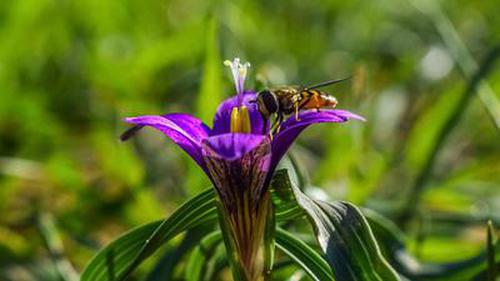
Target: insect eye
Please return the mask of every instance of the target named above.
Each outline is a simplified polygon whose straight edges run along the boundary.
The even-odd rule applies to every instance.
[[[258,94],[263,104],[266,108],[269,113],[273,113],[277,112],[278,108],[278,102],[276,97],[273,93],[268,90],[263,90]]]
[[[271,94],[269,90],[263,90],[259,92],[258,95],[259,96],[266,96],[270,94]]]

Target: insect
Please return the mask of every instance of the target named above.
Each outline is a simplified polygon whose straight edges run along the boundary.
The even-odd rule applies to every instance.
[[[299,120],[298,111],[308,109],[316,109],[318,112],[320,108],[330,107],[333,108],[339,103],[335,97],[317,89],[319,88],[331,85],[350,79],[350,77],[341,79],[326,81],[318,84],[306,87],[288,86],[279,87],[274,89],[266,89],[257,93],[257,97],[253,102],[257,103],[259,111],[264,119],[268,120],[273,114],[277,115],[273,126],[271,126],[271,133],[278,132],[285,116],[294,113],[296,120]]]

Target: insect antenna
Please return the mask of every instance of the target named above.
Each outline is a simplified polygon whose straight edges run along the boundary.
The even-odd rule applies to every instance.
[[[336,80],[331,80],[323,82],[310,86],[303,88],[306,90],[316,89],[319,88],[335,84],[348,80],[352,78],[352,76],[350,76],[348,77]]]

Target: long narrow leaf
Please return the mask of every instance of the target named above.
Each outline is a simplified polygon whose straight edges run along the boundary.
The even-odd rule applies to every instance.
[[[440,103],[445,107],[437,108],[428,112],[435,116],[440,116],[440,118],[434,118],[431,122],[422,118],[413,131],[410,143],[407,147],[407,153],[411,158],[418,159],[415,167],[419,170],[410,190],[403,208],[397,219],[399,224],[403,225],[409,221],[413,216],[418,205],[425,187],[431,176],[438,155],[449,135],[457,125],[470,102],[476,90],[481,84],[483,80],[494,68],[495,64],[500,58],[500,46],[495,46],[488,54],[483,61],[478,69],[471,77],[467,84],[467,86],[459,96],[452,98],[453,102],[450,107],[449,101],[444,100]],[[435,128],[433,134],[429,134],[429,125],[439,119],[443,120],[441,126]],[[419,146],[423,143],[422,136],[427,139],[425,147]],[[442,116],[443,112],[442,109],[447,107],[446,116]],[[432,138],[426,137],[432,135]]]
[[[491,281],[495,281],[497,276],[496,264],[495,257],[495,245],[497,244],[494,226],[491,220],[489,220],[487,226],[487,244],[486,249],[487,249],[488,271],[488,280]]]
[[[407,251],[404,241],[405,237],[395,224],[382,216],[368,209],[364,209],[363,212],[376,238],[381,251],[388,261],[404,280],[421,281],[455,281],[478,280],[486,280],[488,272],[486,250],[476,256],[452,263],[421,263]],[[272,199],[282,205],[294,210],[285,217],[281,218],[285,220],[290,217],[296,217],[303,214],[304,210],[296,211],[297,202],[293,202],[293,198],[289,195],[291,187],[286,187],[292,183],[294,177],[291,177],[287,180],[283,181],[284,171],[278,171],[276,177],[280,179],[273,180],[272,189],[278,199]],[[494,247],[496,266],[497,270],[500,265],[500,244],[496,243]],[[288,167],[288,172],[293,172],[293,168]]]
[[[132,230],[124,234],[100,251],[89,263],[85,268],[82,274],[81,281],[91,280],[96,280],[111,281],[122,280],[134,270],[145,259],[155,252],[164,243],[178,234],[190,228],[209,220],[215,221],[216,216],[215,199],[215,195],[212,188],[204,191],[184,204],[168,218],[162,221],[158,221],[143,225]],[[289,200],[277,201],[273,200],[276,210],[276,221],[288,220],[304,213],[295,205],[288,204]]]
[[[190,256],[186,266],[185,275],[185,281],[200,281],[204,280],[204,274],[205,268],[207,261],[214,251],[216,246],[222,241],[222,235],[220,231],[216,231],[209,234],[203,238],[199,244],[193,251]]]
[[[475,73],[480,67],[465,44],[456,28],[447,16],[442,7],[440,2],[436,1],[422,1],[410,0],[409,2],[415,6],[420,11],[427,15],[436,28],[444,43],[451,53],[466,78],[471,79]],[[488,82],[483,79],[478,86],[477,93],[479,98],[496,127],[498,129],[500,129],[500,101],[496,96],[494,91]]]
[[[313,280],[322,281],[335,280],[329,265],[324,258],[308,245],[304,242],[285,230],[278,228],[276,234],[276,245],[281,250],[299,265]]]
[[[81,281],[112,281],[123,280],[145,259],[155,252],[164,243],[178,234],[190,228],[198,225],[209,220],[215,220],[216,216],[214,201],[214,194],[212,189],[209,189],[188,201],[180,207],[168,218],[163,221],[150,223],[134,229],[126,233],[100,251],[90,262],[86,267],[81,277]]]
[[[329,203],[318,200],[313,200],[308,197],[291,181],[287,170],[278,170],[273,181],[273,186],[285,185],[291,188],[295,196],[297,202],[308,215],[315,228],[318,241],[322,250],[324,251],[326,258],[334,273],[335,278],[339,280],[376,280],[385,281],[400,280],[397,274],[385,260],[372,233],[371,229],[361,212],[358,208],[346,202],[341,202]]]
[[[264,264],[265,268],[264,269],[266,273],[266,278],[270,276],[273,268],[275,252],[275,245],[276,219],[272,202],[269,202],[270,206],[270,211],[268,212],[268,216],[266,220],[266,224],[264,238],[265,260]]]
[[[457,281],[480,280],[485,280],[486,277],[482,279],[472,279],[476,275],[487,276],[487,257],[486,250],[476,256],[459,261],[450,263],[421,263],[406,250],[403,235],[394,224],[383,217],[369,210],[363,210],[382,249],[388,260],[401,275],[412,281]],[[497,242],[494,249],[489,250],[494,252],[498,267],[500,259],[500,246]]]
[[[79,279],[79,277],[75,270],[69,261],[64,254],[63,242],[52,215],[48,213],[43,213],[38,218],[38,225],[43,239],[51,256],[55,268],[62,280],[67,281],[75,281]]]
[[[209,225],[203,225],[189,229],[183,237],[181,242],[173,247],[168,246],[167,250],[163,253],[161,258],[156,263],[153,270],[149,273],[144,281],[160,281],[173,279],[176,270],[183,258],[187,253],[192,252],[193,248],[197,247],[200,240],[204,238],[211,231],[213,231],[213,224]]]

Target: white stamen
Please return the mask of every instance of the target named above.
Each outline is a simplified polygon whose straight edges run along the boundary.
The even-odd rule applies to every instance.
[[[236,89],[238,95],[243,94],[244,88],[244,83],[246,78],[247,70],[250,66],[250,63],[247,62],[242,64],[239,58],[234,58],[232,62],[228,60],[224,61],[224,65],[230,67]]]

